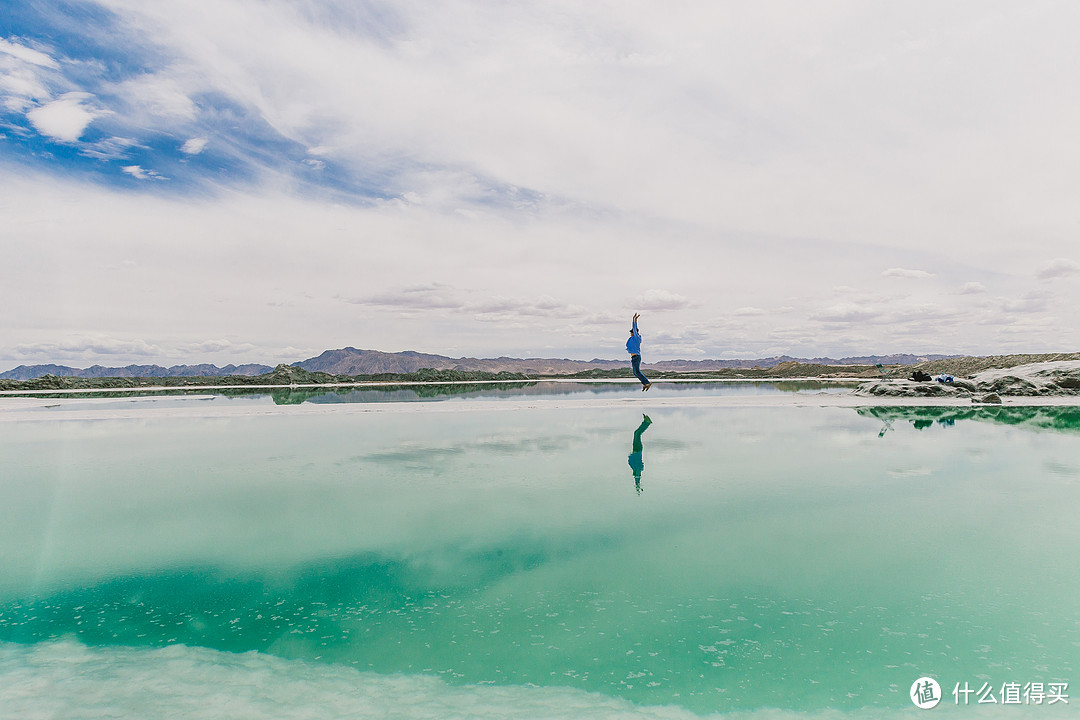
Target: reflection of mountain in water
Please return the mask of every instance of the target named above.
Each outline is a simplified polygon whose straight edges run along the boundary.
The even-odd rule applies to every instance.
[[[401,402],[457,397],[499,397],[525,393],[521,391],[536,384],[531,382],[493,384],[473,383],[437,385],[399,385],[338,389],[294,389],[284,388],[270,393],[276,405],[299,404],[305,402],[329,404],[334,403]]]
[[[1053,430],[1067,432],[1080,432],[1080,407],[981,407],[964,408],[942,407],[859,407],[856,412],[865,417],[871,417],[886,423],[899,420],[911,422],[918,430],[936,423],[945,427],[961,420],[977,420],[1041,430]]]
[[[477,383],[386,385],[332,389],[306,388],[283,388],[269,393],[278,405],[306,403],[326,403],[407,402],[456,398],[497,398],[584,395],[604,395],[637,389],[636,383],[513,382],[498,383]],[[712,394],[747,394],[845,391],[854,385],[833,382],[805,381],[781,382],[667,383],[662,385],[665,393],[693,393],[706,389]],[[264,389],[259,394],[268,394]]]

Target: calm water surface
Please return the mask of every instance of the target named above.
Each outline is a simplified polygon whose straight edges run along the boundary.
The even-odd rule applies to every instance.
[[[876,717],[917,713],[907,694],[916,677],[935,676],[946,695],[937,713],[997,717],[989,706],[954,706],[953,687],[1076,681],[1080,646],[1080,413],[1075,409],[999,410],[668,407],[649,413],[650,425],[636,408],[302,415],[6,423],[0,439],[0,716],[81,717],[88,707],[106,716],[169,717],[187,708],[203,717],[675,717],[746,712],[761,716]],[[996,708],[1014,716],[1056,717],[1080,704],[1079,692],[1068,704]]]

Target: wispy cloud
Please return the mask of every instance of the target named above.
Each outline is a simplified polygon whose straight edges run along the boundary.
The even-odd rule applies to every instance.
[[[629,307],[645,311],[665,311],[685,309],[692,305],[689,299],[680,294],[661,289],[648,289]]]
[[[499,295],[491,295],[483,298],[469,297],[480,293],[467,293],[444,284],[434,283],[403,288],[399,290],[345,299],[348,303],[408,312],[420,310],[429,311],[455,311],[488,322],[511,318],[541,317],[552,318],[583,318],[589,314],[588,309],[571,305],[546,294],[535,298],[518,298]]]
[[[935,277],[935,275],[927,271],[916,269],[910,269],[895,267],[886,270],[881,273],[881,277],[889,277],[907,279],[926,279]]]
[[[44,358],[75,359],[98,356],[151,357],[164,355],[162,346],[139,339],[122,339],[100,336],[95,337],[78,337],[54,343],[21,344],[14,347],[14,355],[18,358],[40,359]]]
[[[1019,298],[1005,298],[1000,300],[1000,308],[1004,313],[1031,314],[1042,313],[1049,309],[1050,298],[1047,294],[1039,292],[1029,292]]]
[[[1062,258],[1058,258],[1043,265],[1039,270],[1036,275],[1040,280],[1047,280],[1056,278],[1073,276],[1080,274],[1080,264],[1072,259]]]
[[[83,144],[79,152],[84,155],[103,160],[115,160],[128,158],[133,148],[141,147],[137,141],[131,138],[111,137],[92,143]]]
[[[152,170],[143,168],[139,165],[131,165],[120,168],[123,172],[139,180],[166,180],[169,179]]]
[[[830,323],[855,323],[875,320],[880,318],[883,313],[876,308],[849,303],[841,303],[823,309],[810,315],[810,319]]]
[[[347,303],[395,309],[420,310],[459,309],[464,307],[463,301],[459,299],[457,291],[446,285],[435,283],[406,287],[396,291],[344,299]]]
[[[195,120],[197,116],[197,106],[178,80],[168,74],[169,69],[159,74],[143,74],[121,82],[112,89],[126,105],[127,114],[144,115],[159,121],[170,121],[179,122]]]
[[[517,315],[558,316],[563,317],[580,314],[583,309],[576,309],[548,295],[544,295],[532,300],[515,299],[498,296],[489,299],[469,306],[468,310],[479,315],[497,315],[513,314]]]
[[[260,348],[251,342],[237,342],[227,339],[213,339],[197,342],[185,343],[173,348],[169,354],[183,356],[212,354],[217,355],[223,354],[240,355],[246,355],[251,358],[256,357],[256,353]]]
[[[59,65],[51,56],[46,53],[16,42],[11,41],[0,38],[0,52],[20,61],[45,68],[54,69],[58,69]]]
[[[55,74],[59,67],[58,63],[46,53],[21,44],[0,38],[0,105],[9,112],[20,114],[36,107],[42,102],[51,99],[52,94],[48,86],[48,77]]]

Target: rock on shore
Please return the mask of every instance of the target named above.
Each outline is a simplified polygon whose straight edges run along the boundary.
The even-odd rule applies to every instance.
[[[934,381],[918,382],[907,379],[878,380],[865,383],[856,390],[856,395],[879,397],[949,397],[970,398],[976,402],[995,402],[990,396],[1006,397],[1011,396],[1047,396],[1080,395],[1080,359],[1026,364],[1008,368],[990,369],[976,373],[967,378],[956,377],[951,384]]]

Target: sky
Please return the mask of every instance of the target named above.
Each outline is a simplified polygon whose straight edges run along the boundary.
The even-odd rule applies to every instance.
[[[631,315],[640,311],[644,360],[874,354],[1068,352],[1080,350],[1080,43],[1080,4],[1072,2],[669,1],[267,0],[0,0],[0,371],[20,364],[291,363],[340,346],[478,357],[622,358]]]

